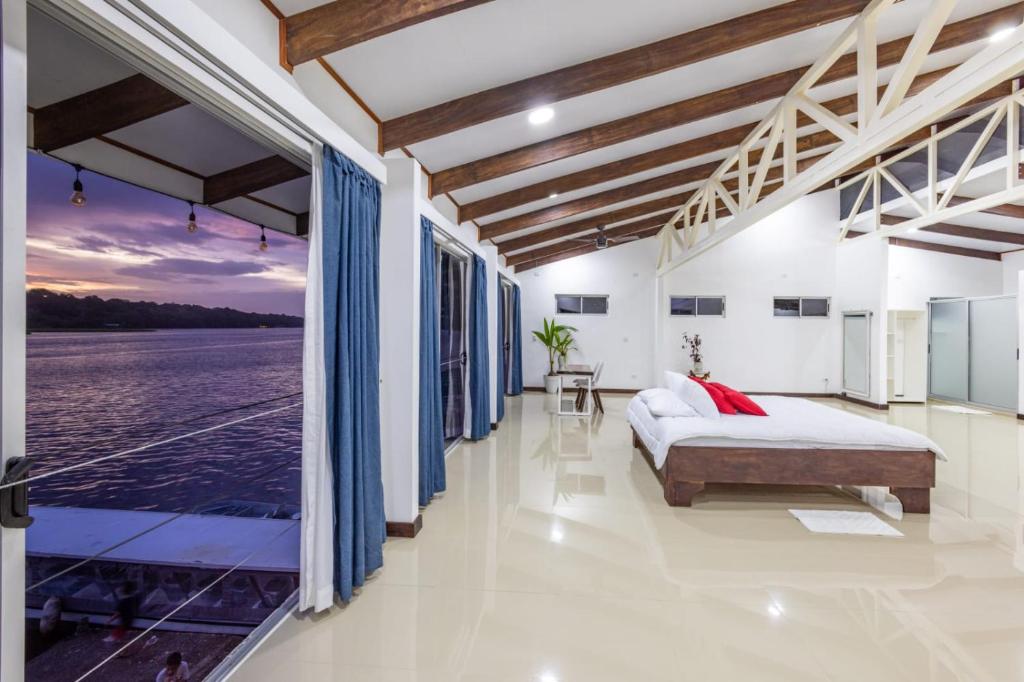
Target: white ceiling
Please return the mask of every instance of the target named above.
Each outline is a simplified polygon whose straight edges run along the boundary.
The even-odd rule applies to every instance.
[[[406,28],[326,56],[327,60],[378,116],[386,120],[463,96],[679,34],[780,3],[776,0],[735,0],[713,3],[679,2],[675,0],[636,0],[630,3],[602,3],[598,12],[592,0],[498,0]],[[531,126],[524,111],[409,146],[411,152],[431,173],[700,95],[814,62],[848,23],[847,19],[635,81],[552,104],[557,116],[545,126]],[[774,101],[749,106],[453,191],[453,199],[463,204],[759,120],[770,111]],[[477,220],[482,225],[722,158],[726,151],[690,159],[519,206]],[[930,0],[905,0],[889,10],[879,29],[880,41],[911,35]],[[682,191],[683,187],[645,195],[498,238],[502,241]],[[959,64],[984,46],[985,41],[930,55],[925,72]],[[1004,0],[973,0],[958,3],[950,23],[1012,4]],[[816,100],[823,101],[855,92],[855,83],[849,79],[815,89]],[[982,214],[960,222],[995,229],[1018,229],[1017,220]],[[287,16],[324,3],[320,0],[276,0],[276,4]],[[1004,249],[1006,245],[981,244],[975,248]],[[895,69],[881,70],[882,82]]]

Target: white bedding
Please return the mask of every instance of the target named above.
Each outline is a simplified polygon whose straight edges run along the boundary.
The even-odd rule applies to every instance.
[[[751,396],[752,400],[762,407],[770,416],[724,415],[716,419],[697,417],[654,417],[639,397],[632,398],[627,410],[628,419],[653,456],[657,467],[661,469],[671,445],[684,445],[698,447],[737,447],[846,449],[897,450],[931,450],[943,461],[947,457],[934,442],[922,435],[912,431],[803,399],[777,396]]]

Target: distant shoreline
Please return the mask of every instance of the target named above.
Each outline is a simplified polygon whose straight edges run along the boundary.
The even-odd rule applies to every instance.
[[[279,326],[277,327],[196,327],[156,328],[34,328],[26,330],[29,334],[36,333],[124,333],[188,330],[209,330],[213,331],[220,330],[259,329],[269,330],[270,329],[301,329],[302,327]]]
[[[30,334],[35,333],[74,333],[78,332],[95,333],[135,332],[153,332],[157,329],[134,329],[112,328],[83,328],[79,329],[75,328],[33,328],[26,331]]]

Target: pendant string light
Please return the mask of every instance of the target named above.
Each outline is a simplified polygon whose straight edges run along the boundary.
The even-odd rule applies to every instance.
[[[186,226],[188,233],[193,233],[197,232],[198,228],[194,207],[194,202],[189,201],[190,212],[189,212]]]
[[[69,200],[72,205],[78,207],[83,207],[87,204],[87,199],[84,193],[83,185],[80,178],[80,174],[83,168],[80,164],[73,164],[73,168],[75,169],[75,179],[73,183],[73,192],[71,195]]]
[[[70,203],[76,207],[84,207],[87,203],[87,198],[84,192],[84,187],[80,177],[81,173],[84,169],[82,165],[74,163],[70,165],[75,169],[75,178],[73,182],[73,191],[69,199]],[[195,201],[188,201],[189,206],[189,210],[186,227],[188,233],[196,233],[199,228],[195,212]],[[267,251],[269,247],[265,231],[265,226],[260,224],[260,231],[259,250],[263,252]]]

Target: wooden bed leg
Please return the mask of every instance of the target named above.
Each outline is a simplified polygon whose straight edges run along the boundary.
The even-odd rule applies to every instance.
[[[669,506],[679,506],[688,507],[692,506],[692,501],[695,496],[703,490],[705,486],[704,482],[678,481],[666,481],[664,487],[664,497]]]
[[[902,504],[904,513],[930,513],[930,488],[891,487],[889,492],[900,500]]]
[[[633,448],[641,448],[641,442],[639,437],[635,430],[632,430],[633,444]]]

